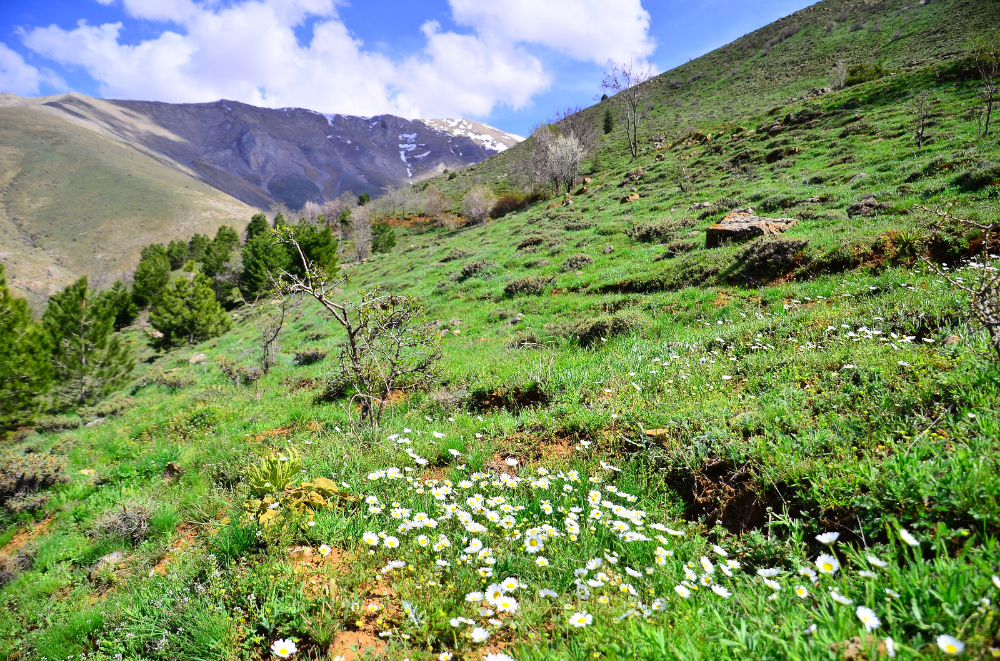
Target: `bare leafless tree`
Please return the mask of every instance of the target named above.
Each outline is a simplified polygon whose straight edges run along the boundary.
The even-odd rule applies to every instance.
[[[835,64],[831,79],[831,86],[835,89],[841,89],[844,87],[849,68],[845,61],[839,61]]]
[[[618,104],[624,116],[630,152],[633,159],[637,158],[639,151],[639,129],[641,121],[645,116],[645,99],[647,91],[644,83],[652,77],[654,70],[653,64],[647,60],[620,62],[609,60],[608,67],[601,85],[602,91]]]
[[[291,301],[289,296],[280,295],[275,300],[270,297],[246,304],[258,333],[260,356],[259,364],[263,374],[268,375],[271,366],[275,364],[279,347],[279,338]]]
[[[319,218],[323,213],[323,207],[319,204],[313,201],[307,201],[298,214],[298,217],[306,219],[309,223],[316,224],[319,222]]]
[[[462,200],[462,213],[474,224],[479,224],[485,222],[497,198],[490,189],[482,185],[477,184],[470,188]]]
[[[422,212],[427,216],[433,218],[438,218],[443,214],[447,207],[448,202],[446,197],[434,186],[432,185],[424,190],[421,206]]]
[[[573,133],[556,137],[550,144],[548,150],[548,177],[553,182],[556,192],[563,186],[568,194],[573,185],[579,172],[580,164],[586,154],[583,146]]]
[[[981,78],[981,86],[979,95],[983,103],[982,110],[980,114],[980,135],[984,137],[988,136],[991,120],[993,106],[998,93],[998,77],[1000,77],[1000,32],[995,28],[988,33],[980,37],[973,42],[972,55]]]
[[[351,227],[354,235],[356,256],[359,261],[369,257],[371,248],[373,215],[372,210],[368,205],[355,207],[351,212],[350,217]]]
[[[278,242],[292,247],[302,267],[303,276],[283,271],[271,275],[283,296],[308,295],[315,299],[346,332],[346,340],[340,356],[341,374],[338,381],[353,386],[356,398],[360,398],[362,418],[377,426],[394,393],[405,393],[435,385],[440,382],[441,344],[432,324],[426,319],[423,306],[417,298],[388,294],[376,289],[363,295],[359,303],[337,302],[332,298],[347,278],[332,279],[307,258],[289,230],[279,229],[274,231]]]

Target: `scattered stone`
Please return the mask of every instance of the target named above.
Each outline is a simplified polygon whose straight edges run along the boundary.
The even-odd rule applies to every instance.
[[[854,183],[868,177],[867,173],[862,172],[854,176],[850,179],[848,183]]]
[[[453,326],[459,326],[462,324],[462,320],[456,318],[452,318],[449,320],[449,324]]]
[[[522,313],[518,313],[512,317],[510,321],[510,325],[514,326],[521,322],[525,315]]]
[[[781,234],[798,223],[798,219],[759,217],[746,212],[732,211],[717,224],[710,226],[706,231],[706,248],[718,247],[727,241],[745,241],[762,236],[772,236]]]
[[[638,192],[633,192],[628,196],[621,199],[621,204],[626,204],[640,199]]]
[[[178,462],[168,462],[165,467],[163,477],[164,482],[170,483],[176,480],[179,476],[183,474],[183,467]]]
[[[699,210],[709,208],[713,206],[713,203],[709,202],[701,202],[699,203],[695,203],[691,205],[690,210]]]
[[[784,148],[777,148],[768,153],[765,157],[765,161],[768,163],[774,163],[789,156],[796,155],[800,152],[799,147],[786,147]]]
[[[125,560],[125,554],[119,550],[108,554],[100,558],[92,568],[88,575],[91,580],[94,580],[103,569],[108,568],[113,569],[119,564]]]
[[[614,246],[609,245],[602,251],[604,255],[611,254],[614,250]]]
[[[861,201],[848,206],[847,210],[848,216],[852,218],[857,217],[868,217],[874,215],[880,211],[883,207],[872,195],[866,195]]]
[[[199,353],[190,357],[188,361],[190,365],[198,364],[207,360],[207,355],[204,353]]]
[[[89,428],[90,427],[98,426],[106,422],[106,418],[96,418],[94,421],[88,422],[85,426]]]

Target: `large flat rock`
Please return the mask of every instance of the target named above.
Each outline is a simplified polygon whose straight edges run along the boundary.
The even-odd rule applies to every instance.
[[[762,236],[779,235],[798,223],[798,219],[761,217],[745,212],[734,211],[727,215],[718,223],[706,229],[706,248],[717,247],[728,241],[744,242]]]

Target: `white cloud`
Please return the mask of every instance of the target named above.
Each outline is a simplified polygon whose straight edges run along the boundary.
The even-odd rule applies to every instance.
[[[608,59],[624,60],[645,57],[651,54],[655,46],[648,34],[650,15],[641,5],[640,0],[502,0],[449,0],[456,22],[474,27],[480,34],[498,34],[512,41],[540,44],[564,53],[578,60],[588,60],[602,64]]]
[[[65,86],[62,80],[52,72],[47,70],[41,70],[27,63],[20,54],[10,48],[0,41],[0,91],[23,96],[39,94],[42,84],[49,84],[62,90]]]
[[[175,102],[204,102],[224,98],[271,107],[299,106],[327,112],[367,115],[390,113],[411,117],[486,115],[499,104],[521,109],[550,84],[551,77],[525,46],[535,44],[555,49],[577,59],[597,61],[646,54],[651,47],[647,32],[649,17],[637,0],[620,0],[614,4],[593,0],[550,0],[547,4],[525,0],[505,0],[499,6],[477,7],[472,0],[450,0],[457,21],[472,28],[474,34],[457,34],[432,21],[421,26],[426,45],[411,57],[396,62],[365,47],[339,18],[336,7],[343,0],[240,0],[224,5],[214,0],[120,0],[126,12],[137,19],[176,23],[153,38],[134,44],[124,43],[122,23],[91,25],[83,21],[70,31],[54,25],[20,31],[23,43],[37,53],[66,65],[83,67],[98,83],[102,96]],[[294,30],[310,17],[316,18],[310,43],[300,44]]]

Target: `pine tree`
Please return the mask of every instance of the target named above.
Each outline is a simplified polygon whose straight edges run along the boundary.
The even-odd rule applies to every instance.
[[[242,253],[242,270],[239,277],[239,288],[245,299],[250,300],[256,299],[270,289],[272,284],[271,279],[272,273],[276,278],[281,270],[288,271],[293,263],[286,247],[277,243],[277,239],[269,233],[253,237],[244,247]]]
[[[88,288],[87,276],[83,276],[64,290],[50,298],[42,322],[52,347],[52,369],[56,384],[58,399],[65,403],[87,404],[96,400],[127,379],[135,364],[128,346],[113,332],[117,311],[108,298]]]
[[[389,223],[384,221],[376,223],[372,226],[372,243],[371,248],[373,253],[389,253],[395,247],[396,241],[395,231]]]
[[[260,235],[269,234],[271,228],[267,220],[266,214],[261,213],[253,215],[250,222],[246,227],[244,235],[245,236],[244,243],[247,244],[254,238]]]
[[[230,261],[233,249],[239,244],[239,237],[235,230],[223,225],[218,231],[216,236],[208,246],[202,260],[202,272],[210,278],[222,272],[226,264]]]
[[[118,331],[132,324],[138,316],[139,311],[127,287],[120,281],[116,281],[112,287],[102,293],[108,305],[114,309],[115,313],[114,329]]]
[[[170,262],[165,249],[161,245],[156,244],[143,248],[142,257],[136,269],[133,282],[132,291],[133,300],[139,309],[145,309],[156,299],[169,282],[170,274]]]
[[[318,227],[303,219],[294,229],[293,235],[308,260],[324,270],[329,275],[333,275],[339,262],[338,251],[338,244],[330,227]],[[294,246],[285,245],[289,261],[289,271],[300,276],[304,275],[301,260]]]
[[[187,242],[175,240],[170,242],[166,250],[171,269],[176,270],[181,268],[185,264],[189,257],[189,250]]]
[[[614,128],[614,118],[611,109],[607,108],[605,111],[603,119],[603,130],[605,134],[609,134],[613,132]]]
[[[12,296],[7,286],[4,274],[4,266],[0,263],[0,430],[13,428],[30,422],[33,416],[41,408],[42,398],[47,391],[51,382],[51,371],[48,359],[49,351],[46,336],[40,325],[33,321],[27,300]]]
[[[163,292],[150,311],[149,319],[152,326],[163,335],[156,342],[157,346],[167,348],[185,343],[192,343],[218,336],[231,328],[231,318],[220,306],[211,287],[210,280],[202,274],[198,274],[191,280],[180,278],[175,280]]]
[[[200,234],[195,233],[189,241],[188,246],[189,258],[199,262],[203,260],[207,249],[211,242],[209,238]]]

